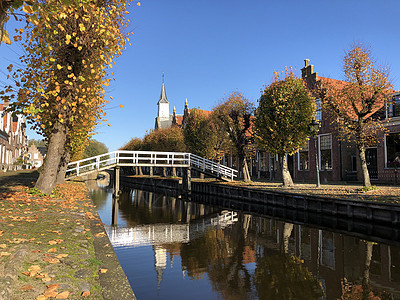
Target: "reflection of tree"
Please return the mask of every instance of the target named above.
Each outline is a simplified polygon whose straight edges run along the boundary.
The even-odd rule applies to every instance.
[[[323,290],[318,280],[314,278],[312,274],[303,265],[299,258],[292,256],[288,256],[282,253],[269,255],[266,252],[263,257],[258,260],[254,278],[254,282],[257,290],[259,299],[303,299],[307,300],[312,299],[316,299],[323,295]]]
[[[369,241],[365,241],[365,253],[364,268],[363,273],[362,284],[353,285],[347,282],[346,277],[342,281],[342,295],[341,299],[346,300],[367,300],[372,299],[376,300],[383,299],[393,299],[392,295],[385,291],[379,291],[373,288],[370,284],[370,267],[373,251],[374,243]]]
[[[92,200],[96,206],[98,210],[101,210],[106,204],[109,199],[110,192],[106,189],[102,188],[99,188],[98,189],[97,184],[96,185],[97,188],[94,189],[90,189],[89,191]]]
[[[171,205],[178,206],[184,202],[178,201],[173,201],[176,199],[170,197],[158,194],[137,190],[127,190],[122,193],[119,198],[119,209],[121,216],[126,221],[129,226],[135,226],[139,224],[178,223],[179,214],[175,213],[176,208]]]
[[[244,264],[244,255],[246,243],[245,238],[245,233],[248,229],[249,219],[242,215],[239,224],[248,224],[243,226],[234,226],[229,233],[225,234],[224,230],[220,229],[208,231],[201,237],[193,241],[189,244],[182,245],[181,252],[182,262],[182,266],[187,269],[188,275],[194,278],[201,278],[206,271],[214,290],[218,291],[223,295],[225,299],[241,299],[248,298],[251,291],[251,276]]]

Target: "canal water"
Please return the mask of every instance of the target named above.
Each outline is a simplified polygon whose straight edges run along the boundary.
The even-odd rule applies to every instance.
[[[378,243],[345,234],[321,229],[314,226],[295,224],[266,216],[254,215],[184,200],[179,197],[173,197],[137,189],[127,189],[120,195],[117,224],[112,226],[112,193],[111,189],[92,187],[91,194],[119,260],[138,299],[308,299],[400,299],[400,249],[397,242]]]

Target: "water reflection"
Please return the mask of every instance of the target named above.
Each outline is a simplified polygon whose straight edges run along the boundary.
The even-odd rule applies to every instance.
[[[118,227],[111,226],[110,220],[111,210],[103,209],[111,206],[111,193],[107,193],[106,201],[102,192],[93,192],[94,203],[100,207],[99,213],[106,224],[108,234],[128,278],[138,299],[211,299],[373,299],[400,299],[400,261],[399,248],[392,245],[374,243],[346,235],[248,214],[223,209],[150,192],[132,189],[124,192],[119,199]]]

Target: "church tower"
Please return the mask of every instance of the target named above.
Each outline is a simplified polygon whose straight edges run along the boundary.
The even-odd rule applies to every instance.
[[[164,79],[164,75],[163,73],[162,87],[161,91],[160,98],[157,104],[158,106],[158,117],[160,121],[164,121],[169,120],[170,116],[169,111],[169,103],[167,99],[165,88]]]

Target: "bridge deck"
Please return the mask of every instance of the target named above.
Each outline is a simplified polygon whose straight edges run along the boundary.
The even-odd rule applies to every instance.
[[[129,166],[134,167],[138,166],[143,167],[174,167],[193,168],[198,171],[211,176],[225,180],[233,180],[237,175],[237,171],[234,169],[190,153],[172,152],[128,151],[120,150],[69,163],[66,174],[66,179],[71,179],[75,177],[98,171],[104,170],[119,166]]]

